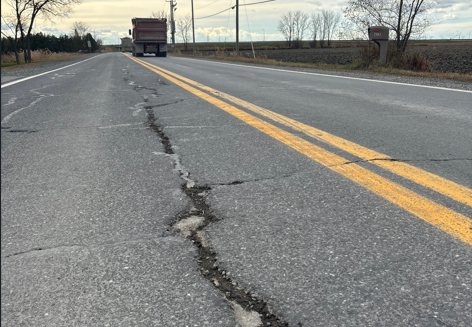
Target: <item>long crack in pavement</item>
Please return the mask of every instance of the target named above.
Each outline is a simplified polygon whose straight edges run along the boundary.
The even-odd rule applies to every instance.
[[[165,155],[171,158],[174,162],[175,169],[180,173],[180,177],[185,181],[181,189],[191,200],[192,206],[188,211],[178,214],[172,225],[173,228],[180,230],[181,235],[191,240],[198,253],[197,261],[202,275],[214,285],[224,296],[234,310],[237,321],[243,326],[257,326],[288,327],[289,325],[270,311],[267,303],[262,299],[257,297],[246,291],[228,276],[224,270],[218,267],[217,254],[209,246],[209,239],[205,232],[205,228],[210,224],[222,219],[216,216],[206,200],[211,191],[211,187],[207,185],[201,186],[189,178],[190,174],[181,163],[178,155],[174,153],[170,140],[165,134],[162,127],[158,124],[153,109],[149,106],[146,110],[148,117],[148,125],[159,137],[165,149],[165,153],[154,153],[158,155]],[[242,181],[235,181],[232,185],[240,184]]]

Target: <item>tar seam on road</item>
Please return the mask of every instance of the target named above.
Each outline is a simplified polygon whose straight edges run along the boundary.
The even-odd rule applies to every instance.
[[[307,141],[251,115],[244,111],[233,106],[170,76],[162,69],[138,59],[128,56],[129,58],[197,96],[236,117],[268,135],[332,170],[340,174],[418,217],[466,243],[472,246],[472,221],[467,217],[434,202],[370,171],[356,164],[343,165],[347,160]],[[377,161],[394,164],[406,164],[401,162]],[[425,171],[432,178],[441,178]],[[183,76],[178,79],[185,79]]]
[[[288,327],[288,324],[284,322],[270,311],[267,303],[241,288],[227,275],[225,271],[220,269],[217,264],[217,254],[210,249],[205,238],[202,234],[205,228],[211,223],[221,220],[215,216],[211,207],[207,204],[206,199],[211,190],[211,186],[197,186],[194,181],[190,181],[188,177],[189,172],[178,169],[182,179],[186,182],[182,185],[182,190],[188,197],[191,201],[193,208],[185,212],[178,214],[173,224],[173,228],[177,228],[176,224],[190,218],[200,217],[203,221],[194,227],[186,237],[189,239],[196,248],[198,255],[197,263],[203,276],[213,284],[224,296],[230,303],[235,302],[245,310],[254,311],[258,313],[263,325],[275,327]],[[162,127],[157,122],[152,107],[147,107],[148,125],[159,137],[164,147],[165,154],[174,159],[174,164],[177,169],[181,165],[173,150],[169,139],[165,134]],[[240,184],[240,181],[235,181],[232,185]]]

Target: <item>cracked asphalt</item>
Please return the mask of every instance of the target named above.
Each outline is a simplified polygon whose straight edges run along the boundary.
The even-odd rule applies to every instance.
[[[1,222],[2,322],[5,326],[242,326],[468,326],[472,320],[472,246],[433,225],[256,128],[122,54],[110,52],[71,67],[2,88],[1,137],[2,218]],[[143,61],[261,107],[389,156],[362,159],[337,147],[266,119],[279,128],[345,159],[344,166],[360,166],[468,219],[472,219],[472,207],[377,166],[376,161],[404,162],[467,188],[472,188],[472,93],[272,70],[175,57],[143,57]]]

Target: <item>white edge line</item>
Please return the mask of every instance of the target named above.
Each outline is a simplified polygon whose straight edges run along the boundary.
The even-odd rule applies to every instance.
[[[441,87],[424,85],[418,84],[413,84],[397,82],[379,80],[371,79],[360,78],[345,76],[327,74],[304,72],[289,70],[272,68],[256,66],[248,65],[244,65],[220,62],[212,60],[203,60],[213,62],[218,64],[235,66],[242,67],[248,67],[260,69],[278,71],[283,72],[287,72],[299,74],[314,75],[319,76],[348,79],[365,81],[382,83],[409,86],[428,88],[435,89],[460,92],[468,93],[472,93],[472,90],[466,90],[450,88]],[[181,58],[193,60],[202,60],[202,59],[189,58],[179,57],[173,57],[176,58]],[[364,73],[363,71],[359,73]]]
[[[91,58],[86,59],[73,64],[69,65],[59,68],[49,71],[36,75],[27,77],[22,79],[17,80],[7,83],[1,85],[1,89],[2,88],[16,84],[33,78],[47,74],[53,72],[70,67],[83,62],[93,59],[102,55],[104,54],[99,54],[101,55],[94,56]]]

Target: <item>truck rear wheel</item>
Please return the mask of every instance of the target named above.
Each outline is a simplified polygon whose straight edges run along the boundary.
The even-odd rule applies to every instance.
[[[163,52],[159,52],[158,56],[161,57],[166,57],[167,55],[167,51]]]

